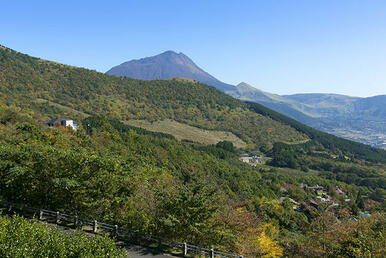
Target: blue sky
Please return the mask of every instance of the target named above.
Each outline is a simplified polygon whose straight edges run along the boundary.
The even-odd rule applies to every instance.
[[[104,72],[113,66],[132,59],[155,55],[167,50],[185,53],[202,68],[224,82],[234,84],[244,81],[262,90],[280,94],[320,92],[327,93],[337,93],[355,96],[372,96],[386,93],[386,1],[338,0],[301,1],[293,0],[225,1],[210,0],[202,1],[172,0],[95,1],[31,1],[3,0],[0,5],[0,44],[31,55],[71,65],[84,67]]]

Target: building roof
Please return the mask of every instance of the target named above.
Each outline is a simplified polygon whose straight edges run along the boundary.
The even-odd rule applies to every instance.
[[[319,203],[313,200],[309,199],[307,199],[306,202],[311,205],[318,206],[319,206]]]
[[[281,197],[280,196],[279,201],[282,202],[286,199],[287,199],[292,203],[298,205],[300,204],[291,198],[289,197]]]
[[[56,122],[69,121],[73,121],[74,123],[76,122],[72,119],[64,118],[56,118],[49,120],[45,121],[46,124],[55,124]]]
[[[343,191],[341,189],[337,188],[336,191],[336,193],[341,194],[343,194]]]

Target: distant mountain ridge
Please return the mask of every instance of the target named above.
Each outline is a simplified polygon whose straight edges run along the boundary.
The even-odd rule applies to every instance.
[[[386,148],[386,95],[382,95],[364,98],[347,96],[338,94],[332,94],[316,93],[285,95],[282,96],[261,91],[245,83],[237,84],[237,90],[232,92],[226,92],[232,96],[243,100],[256,102],[317,129],[334,134],[338,136],[346,138],[382,148]]]
[[[136,60],[132,60],[121,64],[112,68],[106,72],[108,74],[138,79],[148,80],[163,79],[168,79],[176,77],[183,77],[195,80],[217,88],[222,91],[233,90],[236,88],[232,85],[227,84],[218,80],[200,68],[188,57],[182,53],[177,53],[173,51],[167,51],[163,53],[152,57],[148,57]]]
[[[235,86],[222,82],[200,68],[188,57],[182,53],[178,53],[171,51],[167,51],[163,53],[155,56],[126,62],[112,68],[107,72],[108,74],[146,80],[163,79],[167,79],[175,77],[182,77],[192,79],[208,85],[213,86],[231,96],[244,101],[249,101],[256,102],[276,111],[317,129],[353,140],[379,147],[386,148],[386,95],[382,95],[368,98],[353,97],[336,94],[325,94],[319,93],[284,95],[282,96],[262,91],[248,84],[243,82]]]

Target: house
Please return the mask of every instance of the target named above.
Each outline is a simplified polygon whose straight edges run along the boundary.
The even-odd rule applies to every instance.
[[[259,163],[261,162],[262,158],[263,157],[255,156],[251,156],[248,154],[242,154],[239,159],[243,162],[250,164],[251,166],[255,166]]]
[[[281,203],[286,199],[288,199],[293,205],[293,209],[296,210],[299,208],[299,203],[292,199],[293,198],[285,197],[280,197],[279,200],[280,204]]]
[[[323,202],[329,202],[332,201],[328,198],[321,197],[320,200]]]
[[[324,191],[324,187],[322,186],[316,185],[311,187],[307,186],[306,185],[306,189],[310,190],[323,191]]]
[[[287,199],[292,203],[296,205],[298,205],[300,204],[291,198],[289,197],[280,197],[279,200],[279,202],[283,202],[286,198]]]
[[[320,207],[319,206],[319,203],[313,200],[309,199],[308,199],[304,202],[307,202],[305,203],[316,208]]]
[[[74,130],[76,130],[78,129],[78,125],[77,122],[71,119],[70,119],[54,118],[56,119],[49,120],[45,122],[45,123],[51,127],[52,127],[60,125],[62,126],[69,127]]]
[[[251,159],[251,157],[240,157],[240,159],[241,161],[246,163],[250,163]]]
[[[260,156],[258,156],[254,155],[253,157],[252,155],[252,160],[258,163],[260,163],[262,161],[262,157]]]
[[[343,191],[337,187],[336,188],[336,193],[340,195],[344,194],[343,193]]]

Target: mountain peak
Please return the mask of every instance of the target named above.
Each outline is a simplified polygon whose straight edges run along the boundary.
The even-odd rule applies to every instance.
[[[190,79],[213,86],[222,91],[233,90],[236,88],[231,85],[223,83],[200,68],[187,56],[181,52],[177,53],[171,50],[169,50],[157,55],[136,60],[132,60],[121,64],[110,69],[107,73],[108,74],[146,80],[167,79],[178,77],[186,78]]]
[[[246,90],[256,92],[262,92],[262,91],[256,88],[245,82],[242,82],[240,83],[236,86],[239,92],[240,91],[244,91]]]
[[[182,52],[178,53],[172,50],[168,50],[158,55],[184,55],[185,56]]]
[[[252,87],[252,86],[245,82],[240,82],[240,83],[235,86],[237,87]]]

